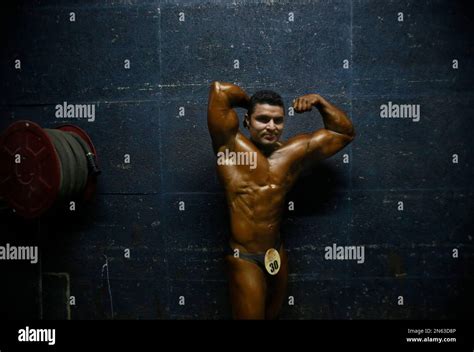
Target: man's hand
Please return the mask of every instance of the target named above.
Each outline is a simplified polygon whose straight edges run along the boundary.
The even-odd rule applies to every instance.
[[[297,98],[293,100],[293,107],[296,113],[303,113],[309,111],[311,111],[312,107],[317,105],[320,101],[320,96],[317,94],[308,94]]]

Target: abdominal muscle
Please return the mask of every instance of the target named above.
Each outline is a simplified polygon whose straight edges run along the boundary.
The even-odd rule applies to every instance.
[[[249,207],[247,202],[243,201],[238,196],[233,198],[233,200],[230,205],[231,238],[229,242],[232,248],[237,249],[243,252],[256,253],[262,253],[269,249],[274,247],[280,233],[281,205],[271,202],[267,199],[261,199],[257,206]]]

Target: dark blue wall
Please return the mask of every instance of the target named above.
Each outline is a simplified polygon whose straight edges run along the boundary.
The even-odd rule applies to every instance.
[[[225,200],[217,179],[206,119],[208,86],[214,80],[237,82],[250,93],[268,87],[281,93],[287,105],[298,95],[315,91],[347,111],[357,130],[357,140],[300,181],[288,198],[295,202],[295,211],[287,213],[283,228],[290,256],[289,295],[294,296],[295,306],[284,305],[282,317],[293,319],[449,318],[472,317],[474,285],[473,201],[474,157],[470,143],[474,129],[474,100],[472,84],[474,69],[474,39],[467,1],[431,0],[380,1],[376,0],[265,1],[199,1],[26,1],[2,11],[0,126],[2,130],[12,122],[25,118],[51,128],[67,121],[55,118],[55,105],[63,102],[96,104],[96,121],[72,120],[89,133],[96,145],[102,171],[95,201],[74,213],[25,222],[6,210],[1,215],[0,244],[38,244],[42,251],[39,265],[0,262],[0,268],[8,281],[0,307],[2,316],[22,318],[64,317],[63,307],[54,299],[57,289],[74,296],[77,302],[69,308],[71,319],[106,319],[113,318],[230,318],[230,309],[222,256],[229,231]],[[365,245],[365,263],[324,260],[325,245]],[[421,105],[421,121],[380,118],[380,105],[389,102]],[[323,127],[320,116],[315,113],[287,117],[285,137]],[[21,71],[14,68],[14,60],[21,59]],[[124,164],[124,154],[130,154],[131,164]],[[185,201],[185,211],[178,211],[179,201]],[[185,306],[178,305],[179,296],[185,296]],[[404,202],[404,211],[397,210],[399,200]],[[452,154],[460,156],[457,164],[452,163]],[[451,256],[454,248],[459,249],[459,258]],[[234,59],[240,60],[240,69],[234,69]],[[453,69],[453,59],[459,60],[459,69]],[[129,59],[132,67],[124,69],[125,59]],[[130,259],[123,257],[126,248],[130,249]],[[185,107],[185,116],[179,116],[179,107]],[[179,22],[179,13],[184,12],[185,22]],[[75,23],[69,20],[71,11],[76,15]],[[294,23],[288,20],[289,13],[294,12]],[[343,68],[343,60],[348,60],[350,68]],[[398,21],[398,12],[403,12],[403,22]],[[69,278],[56,283],[55,277]]]

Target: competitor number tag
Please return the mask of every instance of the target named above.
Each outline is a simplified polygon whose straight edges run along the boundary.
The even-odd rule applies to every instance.
[[[267,271],[270,275],[276,275],[279,271],[281,264],[280,256],[277,250],[273,248],[271,248],[266,251],[265,256],[265,267]]]

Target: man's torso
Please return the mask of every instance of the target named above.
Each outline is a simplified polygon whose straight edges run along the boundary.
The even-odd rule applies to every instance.
[[[218,174],[225,188],[227,200],[230,211],[231,233],[231,247],[250,252],[261,252],[274,246],[280,229],[281,216],[283,211],[286,194],[294,183],[300,171],[299,166],[294,163],[289,156],[291,152],[284,144],[274,151],[267,157],[249,140],[239,132],[236,136],[232,147],[224,146],[218,151],[224,152],[227,148],[229,152],[242,153],[256,153],[256,165],[218,165]]]

